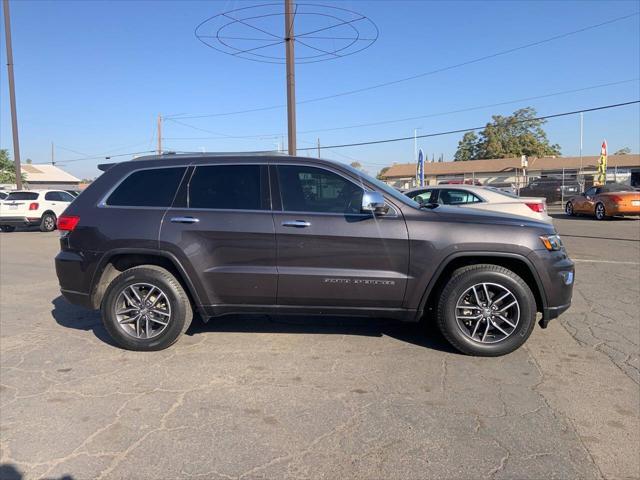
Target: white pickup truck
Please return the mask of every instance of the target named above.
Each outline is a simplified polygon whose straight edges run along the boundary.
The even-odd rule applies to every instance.
[[[4,232],[14,231],[19,226],[39,226],[41,231],[48,232],[55,230],[57,219],[72,201],[76,198],[64,190],[22,190],[11,192],[0,204],[0,230]]]

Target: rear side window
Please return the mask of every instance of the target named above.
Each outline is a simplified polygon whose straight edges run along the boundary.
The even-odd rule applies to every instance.
[[[127,177],[114,191],[109,197],[106,203],[111,206],[170,207],[176,191],[186,169],[186,167],[175,167],[173,168],[160,168],[136,171]]]
[[[215,209],[256,210],[269,210],[268,175],[267,167],[259,165],[217,165],[213,166],[197,166],[189,184],[189,208]]]
[[[468,191],[460,190],[456,190],[442,189],[439,193],[439,203],[447,205],[457,205],[473,203],[478,203],[482,201],[479,197]]]
[[[7,201],[16,200],[37,200],[39,195],[39,194],[35,192],[11,192],[6,199]]]
[[[45,200],[50,201],[61,201],[60,196],[58,192],[47,192],[45,195]]]

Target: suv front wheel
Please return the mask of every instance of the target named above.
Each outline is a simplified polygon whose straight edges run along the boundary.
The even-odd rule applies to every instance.
[[[455,271],[444,288],[440,297],[438,308],[438,323],[440,331],[455,348],[466,354],[480,356],[499,356],[512,352],[521,346],[529,337],[535,324],[536,304],[532,291],[520,277],[510,270],[496,265],[481,264],[461,268]]]
[[[160,350],[168,347],[177,341],[181,334],[185,332],[190,324],[193,316],[189,298],[176,278],[166,269],[152,265],[145,265],[128,269],[115,278],[106,289],[101,308],[104,325],[111,336],[120,347],[131,350],[144,351]]]

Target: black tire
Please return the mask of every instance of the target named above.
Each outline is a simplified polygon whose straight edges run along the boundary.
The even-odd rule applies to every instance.
[[[0,231],[7,233],[8,233],[12,232],[16,230],[16,227],[11,225],[1,225],[0,227]]]
[[[452,346],[461,352],[469,355],[490,357],[504,355],[517,349],[528,339],[535,325],[536,313],[536,302],[533,293],[523,279],[510,270],[500,266],[488,264],[480,264],[461,268],[455,271],[441,293],[438,305],[437,318],[439,329]],[[486,343],[473,339],[464,333],[456,318],[456,306],[458,301],[470,288],[481,283],[495,284],[509,291],[518,302],[519,314],[519,320],[510,334],[503,339],[492,343]],[[477,322],[485,321],[482,319]],[[488,319],[485,324],[489,323]]]
[[[606,211],[604,204],[600,202],[599,202],[595,205],[594,214],[596,219],[599,220],[604,220],[607,218]]]
[[[43,232],[50,232],[56,230],[56,224],[57,220],[55,214],[51,213],[46,213],[42,215],[40,225],[40,230]]]
[[[570,201],[568,201],[565,206],[565,214],[568,216],[574,216],[575,214],[572,202]]]
[[[108,286],[102,302],[101,309],[103,322],[107,330],[118,346],[128,350],[143,351],[153,351],[165,349],[175,343],[188,328],[193,318],[193,313],[189,298],[178,280],[169,272],[165,269],[154,265],[143,265],[128,269],[115,278]],[[140,338],[135,336],[119,323],[116,313],[117,303],[121,293],[131,286],[138,284],[147,284],[158,288],[166,297],[170,313],[166,326],[160,333],[150,338]]]

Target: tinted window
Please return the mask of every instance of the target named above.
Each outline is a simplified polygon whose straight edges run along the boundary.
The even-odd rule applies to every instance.
[[[189,207],[194,208],[227,209],[234,209],[253,210],[268,209],[268,205],[263,201],[265,188],[261,188],[261,167],[266,172],[266,168],[259,165],[220,165],[218,166],[201,166],[197,167],[189,183]]]
[[[595,187],[590,187],[585,193],[586,196],[592,196],[596,195],[597,191],[597,188]]]
[[[439,203],[447,205],[458,205],[472,203],[478,203],[482,201],[479,197],[468,191],[460,190],[455,190],[443,189],[439,191]]]
[[[57,192],[47,192],[45,195],[45,200],[50,201],[59,201],[60,199],[59,193]]]
[[[75,198],[74,196],[66,192],[58,192],[60,199],[60,201],[65,202],[72,202]]]
[[[337,213],[361,213],[363,189],[338,174],[319,168],[302,166],[278,166],[278,177],[282,198],[283,210],[289,211]]]
[[[35,192],[11,192],[6,199],[7,201],[16,200],[37,200],[39,195],[39,194]]]
[[[0,192],[0,200],[5,199],[7,196],[7,194],[3,192]]]
[[[143,170],[137,171],[128,176],[116,189],[110,196],[107,201],[107,205],[120,206],[140,206],[169,207],[173,199],[185,169],[184,167],[176,167],[174,168],[164,168]]]

